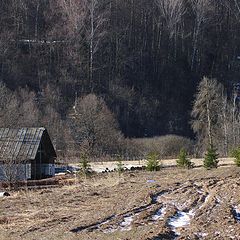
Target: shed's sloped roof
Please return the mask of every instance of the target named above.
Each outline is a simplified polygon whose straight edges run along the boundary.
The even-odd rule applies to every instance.
[[[41,140],[43,133],[45,130],[45,128],[22,128],[16,129],[4,128],[0,128],[0,161],[2,160],[3,161],[7,159],[33,160],[36,156]]]

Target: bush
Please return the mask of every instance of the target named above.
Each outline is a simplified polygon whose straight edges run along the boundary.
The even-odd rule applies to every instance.
[[[178,156],[179,152],[182,148],[186,149],[186,150],[189,154],[193,154],[194,148],[194,142],[189,139],[181,136],[173,135],[167,135],[165,136],[149,138],[134,139],[135,144],[139,147],[137,147],[138,152],[141,152],[142,157],[146,157],[149,152],[158,152],[161,158],[175,158]]]
[[[187,156],[187,153],[185,149],[183,147],[180,151],[179,155],[177,161],[176,159],[177,166],[186,168],[190,169],[189,168],[193,167],[193,165],[191,161]]]
[[[204,166],[206,169],[217,168],[218,162],[218,156],[217,151],[212,145],[207,149],[207,153],[205,155],[204,162]]]
[[[158,159],[158,154],[153,152],[152,152],[148,154],[147,158],[147,162],[146,169],[149,171],[156,171],[160,170],[160,165]]]
[[[231,152],[231,156],[235,158],[234,161],[236,165],[236,166],[240,167],[240,147],[239,147],[235,149]]]

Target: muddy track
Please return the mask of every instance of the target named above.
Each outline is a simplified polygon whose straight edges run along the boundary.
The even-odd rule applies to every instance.
[[[186,183],[184,184],[177,184],[170,189],[165,189],[155,193],[151,195],[151,199],[149,204],[146,204],[127,212],[121,214],[115,215],[110,216],[102,220],[90,225],[78,227],[71,229],[71,232],[78,233],[82,231],[90,231],[97,230],[105,232],[103,233],[108,233],[120,230],[121,231],[127,231],[131,230],[131,225],[138,226],[144,224],[158,224],[158,221],[164,221],[165,227],[169,229],[169,233],[173,236],[177,236],[180,234],[176,229],[174,222],[177,222],[177,228],[183,228],[190,224],[190,214],[193,218],[193,211],[197,211],[197,208],[201,209],[207,201],[209,196],[209,192],[206,186],[200,186],[193,183]],[[186,201],[176,201],[175,196],[180,194],[181,196],[188,195],[193,193],[193,190],[196,195],[194,199]],[[186,221],[181,224],[181,218],[183,214],[186,219],[182,221]]]
[[[76,233],[86,230],[87,231],[92,231],[97,229],[104,232],[111,232],[116,231],[120,229],[125,230],[129,230],[128,228],[132,223],[135,217],[139,215],[139,214],[147,211],[151,211],[151,209],[155,207],[154,206],[158,204],[157,200],[159,195],[163,195],[166,191],[164,190],[157,193],[150,195],[150,203],[141,206],[126,212],[116,215],[112,215],[102,220],[90,225],[78,227],[74,228],[69,231]]]
[[[222,201],[218,195],[216,194],[221,186],[227,183],[214,179],[205,179],[205,181],[197,181],[195,182],[191,181],[181,184],[177,183],[171,189],[164,189],[151,195],[150,203],[120,214],[110,216],[102,220],[88,226],[78,227],[71,230],[72,232],[77,233],[81,231],[92,231],[96,230],[105,233],[112,233],[116,231],[130,231],[134,227],[139,227],[143,225],[156,225],[161,224],[165,229],[165,238],[161,239],[173,239],[184,238],[194,222],[195,218],[199,219],[203,216],[213,214],[216,208],[220,207]],[[193,235],[196,237],[201,238],[207,237],[208,234],[197,230]],[[240,214],[236,211],[236,207],[231,209],[233,218],[238,219]],[[161,234],[153,239],[159,239],[164,236]]]

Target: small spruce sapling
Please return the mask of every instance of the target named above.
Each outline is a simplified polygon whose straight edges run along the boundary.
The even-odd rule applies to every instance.
[[[80,166],[81,172],[84,176],[86,179],[89,174],[91,170],[91,165],[89,163],[88,159],[88,155],[85,153],[81,153],[80,160]]]
[[[240,167],[240,147],[239,147],[235,149],[231,152],[231,156],[235,158],[234,161],[236,165],[236,166]]]
[[[217,150],[212,146],[214,145],[210,145],[207,150],[207,153],[205,155],[204,161],[203,163],[205,168],[208,169],[217,168],[218,164],[218,157]]]
[[[123,165],[122,160],[120,156],[118,156],[117,159],[117,171],[120,177],[121,174],[124,170],[124,163]]]
[[[158,160],[158,156],[159,157],[157,153],[153,152],[152,152],[148,154],[147,157],[147,162],[146,169],[149,171],[156,171],[160,170],[160,164]]]
[[[178,167],[188,168],[189,169],[193,167],[193,163],[191,161],[187,156],[187,154],[186,150],[182,148],[179,153],[178,159],[176,161]]]

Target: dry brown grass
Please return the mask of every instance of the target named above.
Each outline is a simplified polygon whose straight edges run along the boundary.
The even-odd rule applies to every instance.
[[[209,194],[209,201],[198,211],[198,215],[191,223],[191,228],[181,230],[182,239],[186,239],[190,235],[190,239],[194,239],[194,232],[208,231],[208,239],[229,239],[230,231],[225,233],[219,229],[228,229],[230,226],[236,233],[239,228],[239,224],[234,221],[229,208],[230,204],[237,204],[240,200],[240,187],[239,182],[240,170],[235,167],[225,167],[210,171],[200,168],[191,170],[165,169],[154,173],[142,172],[129,172],[125,173],[119,177],[117,173],[103,174],[93,176],[86,180],[80,179],[76,185],[68,185],[56,188],[50,189],[12,192],[10,197],[0,199],[1,213],[0,223],[1,239],[84,239],[108,240],[113,239],[134,239],[138,240],[149,239],[159,236],[166,240],[163,236],[170,236],[170,230],[167,224],[168,218],[176,211],[173,207],[169,209],[164,219],[153,224],[150,220],[151,216],[161,204],[150,205],[150,208],[142,211],[135,217],[133,222],[129,231],[118,231],[111,233],[104,233],[103,230],[113,226],[118,226],[126,213],[132,214],[136,208],[145,206],[151,203],[151,195],[166,190],[170,192],[166,199],[169,201],[177,201],[179,205],[187,202],[191,205],[195,200],[199,206],[203,204],[196,191],[197,184],[205,193]],[[91,230],[90,226],[102,221],[112,215],[116,215],[111,221],[96,229]],[[222,203],[218,206],[214,205],[217,197],[221,198]],[[220,230],[222,238],[215,238],[214,233]],[[76,233],[70,231],[81,227],[84,229]],[[150,179],[154,179],[155,183],[146,183]],[[209,220],[212,224],[206,224]]]
[[[115,167],[116,168],[118,162],[114,161],[107,161],[105,162],[93,162],[92,161],[91,166],[94,171],[100,172],[103,171],[107,168],[112,171]],[[136,167],[146,166],[147,163],[146,160],[139,160],[135,161],[123,161],[124,166],[128,168],[131,168],[131,166]],[[178,159],[160,159],[162,167],[172,167],[176,166],[176,160]],[[219,158],[219,166],[227,166],[234,165],[234,158]],[[203,158],[194,158],[190,160],[194,163],[194,166],[198,167],[202,167],[203,165]]]

